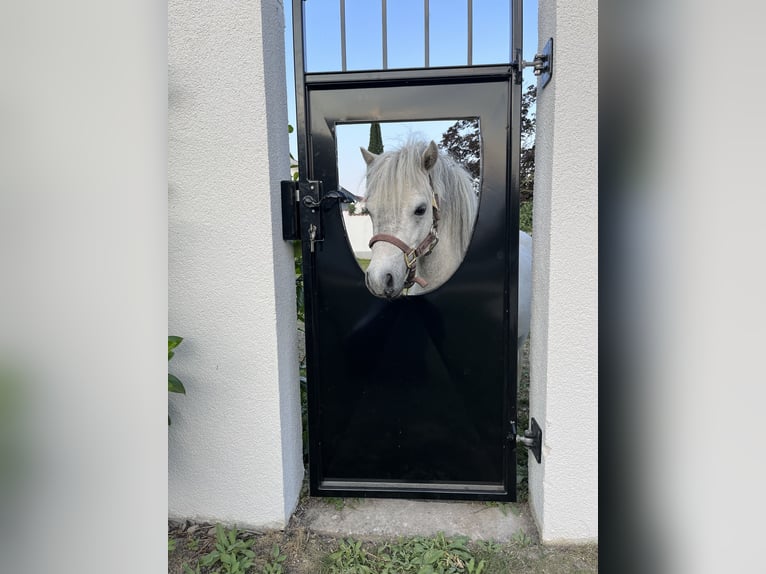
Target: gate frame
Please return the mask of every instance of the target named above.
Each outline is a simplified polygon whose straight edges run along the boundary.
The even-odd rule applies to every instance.
[[[511,117],[507,150],[506,191],[510,208],[518,211],[520,182],[521,114],[522,24],[522,6],[520,0],[511,0],[510,48],[515,60],[506,64],[415,68],[360,71],[306,72],[305,67],[304,0],[293,0],[292,18],[296,107],[296,124],[298,176],[298,200],[314,190],[312,176],[309,172],[309,132],[310,115],[308,91],[321,86],[325,89],[350,89],[354,87],[392,87],[408,85],[424,85],[466,83],[503,79],[509,86],[509,113],[516,111]],[[513,364],[518,371],[519,356],[511,350],[510,331],[517,332],[517,313],[506,312],[504,320],[507,350],[504,370],[508,381],[504,392],[505,432],[510,448],[511,470],[505,473],[506,488],[504,493],[482,491],[481,487],[469,492],[461,488],[454,490],[412,490],[407,487],[358,490],[341,487],[321,488],[310,455],[309,462],[309,477],[311,496],[356,496],[426,498],[469,500],[516,501],[516,444],[515,437],[518,387],[516,375],[509,377]],[[307,372],[319,372],[315,365],[319,355],[314,330],[315,310],[313,278],[304,272],[306,358]],[[505,290],[510,309],[518,309],[518,257],[511,260],[510,277]],[[508,253],[518,253],[518,232],[512,234],[506,225]],[[312,416],[311,401],[309,407],[309,442],[317,432],[318,416]],[[299,232],[302,239],[303,262],[308,261],[310,249],[305,233]],[[345,69],[345,42],[342,42],[343,60]],[[386,53],[384,48],[383,57],[385,67]],[[426,66],[428,62],[428,53],[426,49]],[[298,230],[305,225],[298,223]]]

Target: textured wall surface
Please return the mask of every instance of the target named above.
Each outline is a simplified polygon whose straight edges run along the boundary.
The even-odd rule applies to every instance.
[[[169,430],[169,515],[261,527],[283,527],[297,502],[303,474],[296,341],[294,275],[291,245],[282,241],[278,181],[289,177],[284,51],[284,19],[282,3],[277,0],[215,2],[170,0],[168,4],[169,212],[169,333],[185,337],[169,367],[186,385],[187,395],[171,395],[169,408],[172,424]]]
[[[554,73],[552,81],[538,94],[534,226],[533,308],[530,356],[530,415],[536,418],[543,428],[543,448],[542,465],[530,460],[530,502],[544,542],[584,542],[598,540],[598,391],[598,319],[597,296],[598,282],[597,237],[598,68],[597,1],[540,0],[539,9],[539,43],[541,49],[549,37],[554,37]]]

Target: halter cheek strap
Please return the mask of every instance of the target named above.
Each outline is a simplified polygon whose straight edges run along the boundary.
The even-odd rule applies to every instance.
[[[376,234],[370,240],[369,245],[370,249],[376,243],[380,241],[389,243],[397,247],[403,252],[405,264],[408,270],[408,274],[403,289],[407,289],[415,283],[424,288],[429,284],[421,277],[415,277],[417,260],[421,257],[428,255],[432,251],[439,241],[438,234],[439,209],[435,194],[432,189],[432,205],[433,219],[431,228],[428,234],[416,247],[411,248],[404,242],[395,236],[388,234]]]

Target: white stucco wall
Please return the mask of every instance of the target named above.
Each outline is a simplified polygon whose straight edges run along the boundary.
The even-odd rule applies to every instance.
[[[554,73],[552,81],[538,94],[535,187],[533,301],[530,358],[530,415],[536,418],[543,428],[542,465],[530,458],[530,504],[544,542],[594,542],[598,535],[598,395],[597,222],[598,68],[597,1],[541,0],[539,6],[539,45],[541,49],[549,37],[554,37]]]
[[[368,215],[350,215],[344,209],[343,214],[343,219],[346,231],[351,247],[357,256],[364,258],[371,258],[371,251],[369,247],[369,241],[373,235],[372,221]]]
[[[226,522],[253,527],[284,527],[297,501],[303,474],[299,391],[296,351],[295,292],[293,262],[291,245],[281,240],[279,181],[289,176],[284,50],[284,19],[282,2],[275,0],[237,0],[223,3],[198,0],[170,0],[168,4],[169,220],[169,332],[186,338],[169,367],[186,385],[187,394],[170,396],[170,413],[168,478],[169,516]]]

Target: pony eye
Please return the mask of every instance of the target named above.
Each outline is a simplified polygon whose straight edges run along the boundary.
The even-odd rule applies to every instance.
[[[427,207],[423,204],[421,204],[414,210],[415,215],[420,216],[424,215],[426,212]]]

